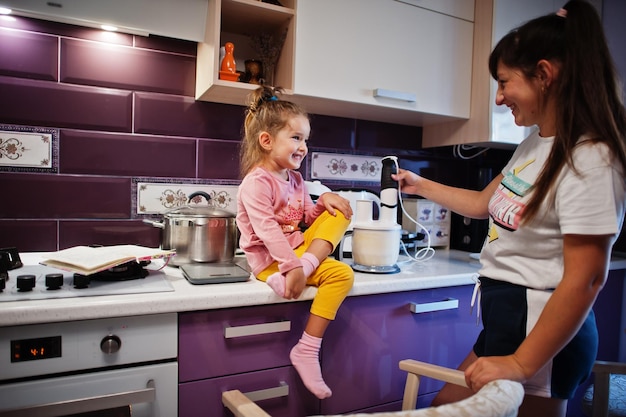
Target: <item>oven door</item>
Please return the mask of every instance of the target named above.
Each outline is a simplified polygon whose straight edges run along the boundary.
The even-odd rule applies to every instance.
[[[124,416],[143,417],[169,417],[177,415],[177,379],[178,369],[176,362],[141,366],[83,374],[48,378],[0,385],[0,417],[32,417],[77,416],[120,417]]]

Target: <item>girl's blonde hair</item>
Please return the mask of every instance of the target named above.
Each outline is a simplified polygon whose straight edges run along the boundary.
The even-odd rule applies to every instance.
[[[267,132],[274,137],[281,129],[285,127],[290,119],[296,116],[304,116],[308,118],[307,113],[298,105],[289,101],[280,100],[279,96],[284,90],[278,87],[261,86],[250,94],[248,98],[249,103],[245,113],[244,132],[240,150],[240,169],[242,178],[265,159],[267,152],[260,146],[259,137],[262,132]]]

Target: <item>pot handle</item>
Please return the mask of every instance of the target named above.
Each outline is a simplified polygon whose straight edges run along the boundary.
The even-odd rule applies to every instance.
[[[188,200],[190,203],[192,199],[197,196],[201,196],[205,198],[208,204],[209,203],[210,203],[211,198],[209,194],[203,191],[198,191],[191,193],[189,196]]]
[[[143,219],[143,222],[151,225],[158,228],[164,229],[164,224],[161,222],[151,220],[147,219]]]

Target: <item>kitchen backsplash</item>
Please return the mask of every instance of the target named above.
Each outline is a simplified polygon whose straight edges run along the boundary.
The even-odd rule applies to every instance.
[[[14,21],[0,20],[0,247],[16,246],[19,251],[53,251],[77,245],[126,243],[157,247],[160,242],[160,230],[142,222],[172,204],[178,204],[192,191],[206,191],[220,208],[234,209],[239,175],[238,153],[245,107],[195,101],[196,44],[188,41],[110,33],[74,26],[18,17]],[[492,150],[472,160],[456,159],[451,148],[421,149],[421,128],[318,115],[313,115],[308,157],[300,170],[306,179],[321,178],[323,183],[333,189],[357,188],[378,191],[379,176],[371,173],[380,157],[390,154],[398,155],[402,166],[448,184],[477,188],[479,170],[499,170],[511,152]],[[11,137],[22,139],[22,148],[7,140]],[[344,169],[343,175],[332,175],[333,169]],[[15,161],[16,152],[22,152],[20,162]]]

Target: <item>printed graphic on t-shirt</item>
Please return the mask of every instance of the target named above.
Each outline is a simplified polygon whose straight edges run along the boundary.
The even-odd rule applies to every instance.
[[[489,211],[494,223],[507,230],[514,231],[518,229],[521,214],[525,206],[521,201],[517,200],[518,197],[509,191],[499,188],[491,200],[489,206]]]
[[[506,173],[498,188],[492,197],[489,203],[489,211],[492,222],[492,226],[489,233],[489,242],[497,239],[498,235],[496,225],[508,231],[514,231],[518,229],[525,206],[525,198],[534,186],[523,179],[519,175],[524,169],[533,163],[536,159],[532,159]]]
[[[304,209],[302,204],[302,200],[297,200],[293,205],[290,200],[287,205],[278,216],[281,220],[281,225],[283,233],[289,233],[300,230],[299,224],[302,220],[304,216]]]

